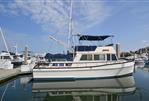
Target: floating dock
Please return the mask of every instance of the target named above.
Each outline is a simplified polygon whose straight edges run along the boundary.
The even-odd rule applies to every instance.
[[[22,75],[30,73],[28,72],[21,72],[21,68],[15,68],[13,69],[0,69],[0,83],[2,83],[15,77],[19,75]]]

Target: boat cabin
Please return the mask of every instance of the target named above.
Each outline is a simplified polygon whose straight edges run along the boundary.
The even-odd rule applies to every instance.
[[[89,46],[87,51],[83,50],[82,52],[82,50],[76,51],[76,58],[75,56],[74,61],[99,61],[97,60],[106,61],[116,61],[118,59],[116,55],[116,53],[113,47],[114,46],[98,46],[94,47],[96,46],[91,47],[91,45],[89,49]]]
[[[0,55],[0,59],[5,59],[9,60],[12,59],[12,58],[9,53],[5,52],[2,52]]]
[[[116,52],[112,45],[98,46],[90,46],[85,45],[81,46],[75,46],[74,51],[75,52],[73,61],[52,61],[50,64],[50,66],[55,67],[71,67],[69,66],[77,67],[88,66],[99,65],[104,64],[110,62],[110,63],[113,62],[117,62],[118,60],[117,55],[116,57]],[[107,38],[111,36],[82,36],[78,39],[81,40],[86,40],[93,41],[98,40],[102,41]]]

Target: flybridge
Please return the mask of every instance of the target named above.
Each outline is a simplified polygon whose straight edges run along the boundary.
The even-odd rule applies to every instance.
[[[75,46],[75,51],[96,51],[94,50],[98,47],[96,46]]]
[[[115,37],[112,35],[95,35],[97,36],[93,35],[78,35],[79,37],[79,41],[103,41],[108,38],[111,37]],[[74,50],[77,51],[95,51],[98,46],[96,45],[88,45],[90,44],[87,45],[75,46]],[[114,44],[110,44],[108,45],[104,45],[106,46],[111,46]],[[99,45],[102,46],[103,46],[103,45]]]
[[[112,35],[104,35],[100,36],[86,35],[81,35],[79,39],[79,41],[102,41],[110,37],[115,37]]]

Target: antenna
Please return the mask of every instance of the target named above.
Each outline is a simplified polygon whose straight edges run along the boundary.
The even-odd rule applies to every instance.
[[[52,39],[58,43],[64,46],[64,47],[70,49],[68,50],[72,49],[65,43],[55,38],[51,35],[49,35],[49,38]]]
[[[15,49],[15,53],[17,56],[18,52],[18,49],[17,42],[15,46],[13,46]]]

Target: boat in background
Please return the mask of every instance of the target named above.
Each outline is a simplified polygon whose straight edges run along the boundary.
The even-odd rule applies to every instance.
[[[140,58],[136,58],[135,61],[135,66],[136,70],[138,68],[143,68],[145,65],[145,60],[143,58],[139,57]]]
[[[132,74],[134,71],[134,61],[130,60],[131,61],[123,60],[119,60],[116,55],[116,52],[113,46],[112,45],[98,46],[99,45],[94,46],[90,45],[86,46],[84,45],[82,46],[75,46],[74,52],[73,55],[74,56],[73,61],[51,61],[49,64],[49,66],[46,66],[38,65],[33,68],[33,79],[36,80],[68,80],[87,79],[93,79],[102,78],[117,77]],[[110,37],[114,37],[109,35],[100,36],[82,35],[80,36],[79,37],[79,41],[102,41]]]
[[[3,69],[13,69],[13,64],[11,62],[12,58],[9,53],[5,52],[1,52],[0,55],[0,68]]]
[[[0,53],[0,68],[3,69],[13,69],[13,63],[12,65],[11,61],[13,58],[10,54],[10,53],[7,46],[3,33],[1,28],[0,26],[0,31],[4,44],[6,48],[7,52],[4,52]]]
[[[145,60],[145,65],[149,66],[149,53],[148,51],[147,58]]]
[[[135,64],[139,65],[140,64],[144,64],[145,66],[145,62],[143,58],[139,57],[137,58],[135,58]]]
[[[145,62],[145,66],[146,64],[148,67],[149,63],[149,60],[146,60]]]
[[[21,72],[26,73],[32,73],[33,69],[33,68],[36,64],[35,65],[36,59],[36,58],[29,55],[28,52],[28,48],[26,45],[24,53],[24,60],[22,65],[21,66]]]
[[[22,65],[24,60],[23,57],[23,55],[21,54],[15,54],[13,56],[13,60],[11,61],[13,65],[14,63],[14,67],[17,67]]]
[[[146,64],[145,61],[147,60],[146,56],[135,54],[134,55],[134,56],[125,57],[125,59],[130,60],[134,60],[135,62],[135,69],[139,68],[143,68]]]

